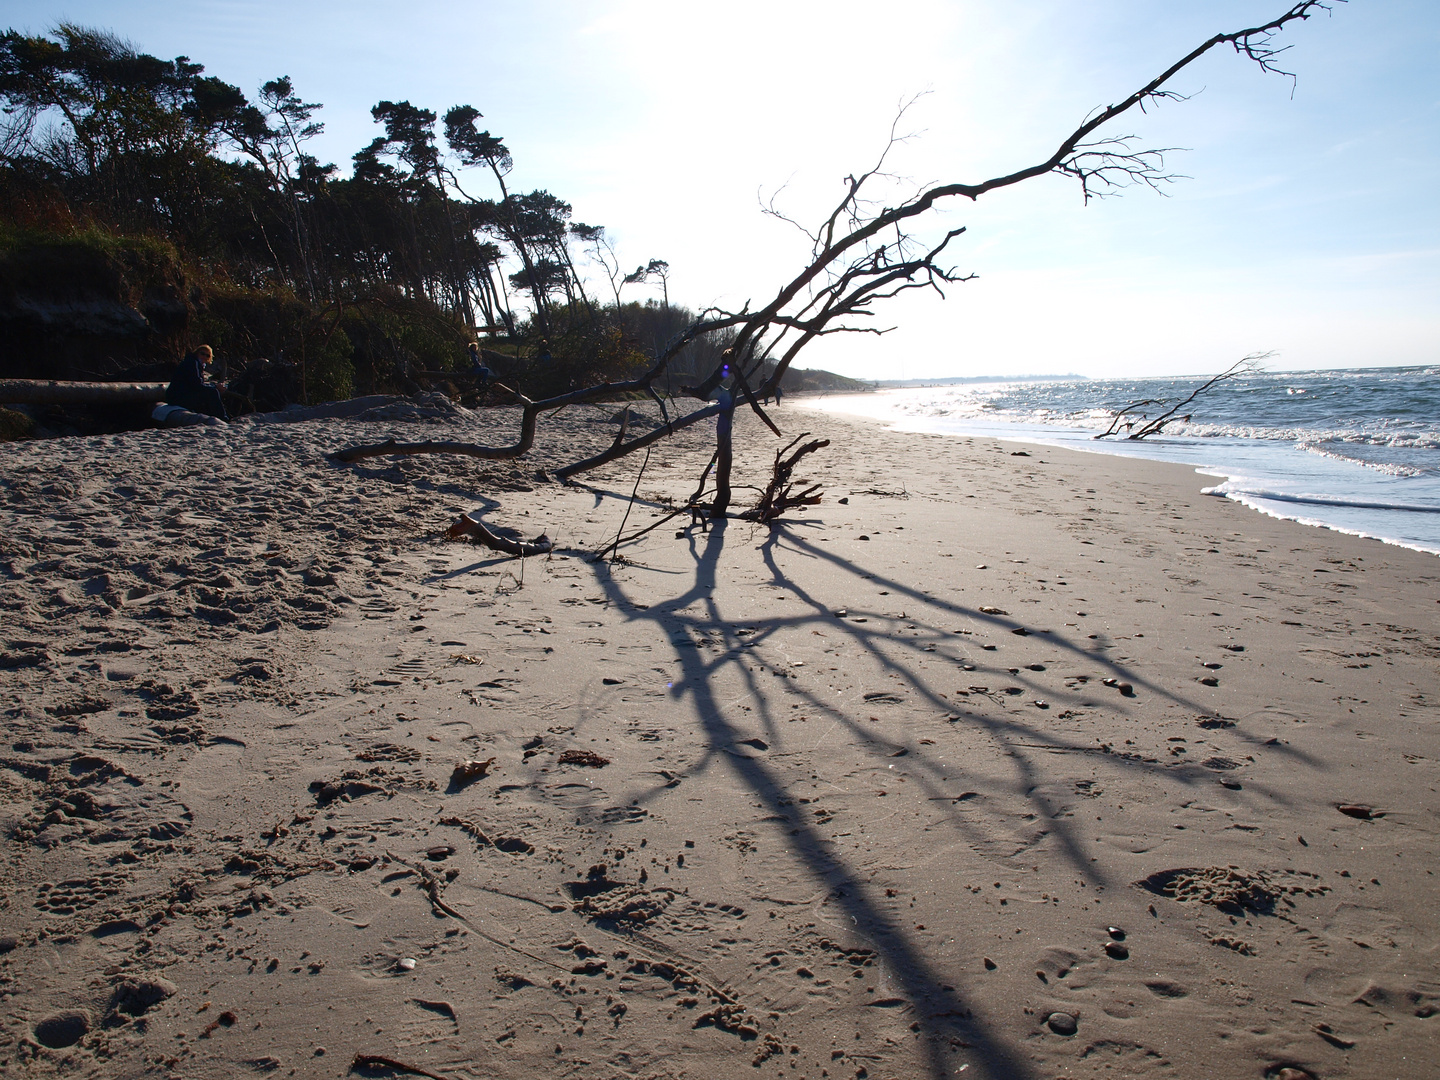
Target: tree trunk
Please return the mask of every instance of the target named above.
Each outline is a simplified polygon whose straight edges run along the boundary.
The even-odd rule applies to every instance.
[[[729,390],[722,390],[719,396],[720,412],[717,419],[716,432],[716,494],[712,509],[712,517],[721,518],[726,516],[731,497],[731,474],[733,458],[733,424],[734,402],[733,396]]]
[[[0,381],[0,402],[51,405],[91,405],[159,402],[163,400],[168,383],[110,382],[92,382],[10,379]]]

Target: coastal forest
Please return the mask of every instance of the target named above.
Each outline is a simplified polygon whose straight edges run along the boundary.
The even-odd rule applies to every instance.
[[[575,221],[570,203],[546,190],[511,191],[512,153],[472,105],[455,105],[442,114],[406,101],[381,100],[371,109],[377,133],[344,170],[310,152],[323,127],[322,107],[283,75],[247,94],[186,57],[159,59],[102,30],[63,23],[43,37],[6,31],[0,42],[0,328],[5,340],[0,377],[90,380],[164,378],[185,349],[209,342],[227,374],[262,361],[269,398],[311,402],[417,388],[413,376],[467,368],[466,342],[479,338],[488,364],[511,385],[537,397],[636,375],[665,342],[696,321],[692,312],[668,302],[668,263],[652,258],[626,274],[604,228]],[[671,376],[704,367],[724,344],[712,335],[693,340],[668,366]],[[587,291],[580,265],[602,270],[604,296]]]

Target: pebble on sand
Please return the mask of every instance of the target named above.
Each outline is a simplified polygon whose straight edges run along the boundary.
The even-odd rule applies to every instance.
[[[1046,1022],[1051,1031],[1062,1036],[1072,1036],[1078,1031],[1078,1023],[1075,1017],[1070,1014],[1062,1012],[1054,1012],[1049,1015]]]

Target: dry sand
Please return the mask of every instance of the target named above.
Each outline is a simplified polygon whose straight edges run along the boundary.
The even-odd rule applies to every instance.
[[[637,455],[572,487],[536,475],[613,438],[605,411],[575,409],[546,424],[534,455],[517,465],[438,457],[333,465],[326,452],[389,435],[504,441],[506,416],[425,420],[401,406],[368,418],[145,433],[0,446],[0,562],[5,738],[0,751],[0,1073],[45,1076],[343,1076],[365,1054],[447,1077],[1303,1077],[1435,1076],[1440,996],[1436,878],[1440,560],[1270,518],[1197,493],[1203,481],[1184,468],[976,440],[892,434],[875,425],[780,408],[781,424],[834,439],[801,473],[825,484],[825,503],[773,531],[736,520],[702,531],[677,518],[607,565],[582,557],[616,535],[640,462]],[[709,449],[695,431],[649,461],[629,527],[690,492]],[[560,544],[554,556],[515,561],[440,535],[459,510]],[[762,482],[776,442],[747,418],[740,479]],[[494,758],[486,776],[452,785],[456,763]],[[402,1075],[375,1059],[357,1075]]]

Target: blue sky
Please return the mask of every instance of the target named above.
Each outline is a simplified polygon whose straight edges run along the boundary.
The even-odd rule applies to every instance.
[[[900,102],[921,95],[901,126],[914,135],[889,162],[908,182],[976,181],[1042,160],[1091,108],[1117,100],[1212,34],[1263,21],[1285,10],[1287,0],[1217,0],[1183,5],[1164,0],[914,0],[884,19],[874,3],[734,0],[723,5],[660,0],[288,3],[265,0],[195,0],[185,3],[0,0],[0,23],[40,33],[62,19],[110,29],[157,56],[187,55],[248,92],[281,73],[292,76],[301,95],[324,104],[319,156],[342,165],[377,132],[367,110],[379,99],[405,100],[440,111],[460,102],[476,105],[516,156],[512,188],[544,187],[573,204],[576,220],[605,225],[629,266],[659,257],[671,263],[671,299],[695,306],[763,301],[800,266],[806,246],[795,230],[758,212],[762,195],[802,222],[818,220],[839,194],[841,179],[874,160]],[[1248,352],[1276,350],[1273,368],[1440,364],[1440,4],[1430,0],[1354,0],[1283,35],[1296,84],[1217,50],[1174,84],[1193,96],[1121,125],[1149,145],[1187,148],[1169,160],[1182,179],[1163,198],[1141,190],[1083,206],[1077,186],[1054,176],[946,209],[933,226],[968,228],[952,250],[955,265],[980,277],[950,290],[948,300],[912,296],[883,312],[894,333],[818,344],[800,362],[873,378],[1064,372],[1103,375],[1213,372]]]

